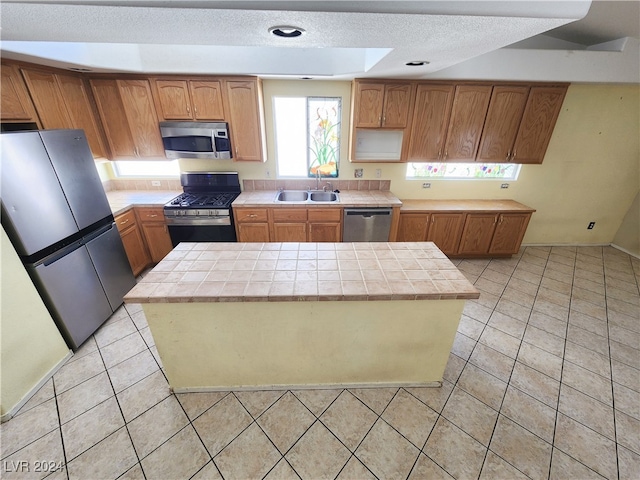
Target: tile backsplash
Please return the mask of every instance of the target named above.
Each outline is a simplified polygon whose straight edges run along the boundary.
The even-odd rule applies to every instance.
[[[175,179],[111,179],[103,182],[104,191],[123,190],[154,190],[163,191],[172,190],[181,191],[182,187],[179,178]]]
[[[276,190],[280,188],[292,190],[304,190],[316,188],[316,179],[294,180],[279,180],[243,180],[243,191]],[[320,189],[328,184],[326,183],[331,183],[332,188],[343,191],[350,190],[381,190],[386,191],[390,190],[390,180],[332,180],[324,179],[320,181]]]

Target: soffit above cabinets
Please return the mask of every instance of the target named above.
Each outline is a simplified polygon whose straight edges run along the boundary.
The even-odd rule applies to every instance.
[[[591,5],[589,0],[516,2],[510,1],[270,1],[175,1],[42,0],[38,1],[3,1],[0,5],[2,17],[2,56],[65,68],[85,68],[98,72],[226,74],[247,74],[268,77],[306,77],[336,79],[363,77],[429,78],[433,74],[563,26],[585,17]],[[306,32],[297,38],[279,38],[269,33],[269,27],[291,25],[303,28]],[[425,61],[429,63],[419,67],[406,66],[410,61]]]

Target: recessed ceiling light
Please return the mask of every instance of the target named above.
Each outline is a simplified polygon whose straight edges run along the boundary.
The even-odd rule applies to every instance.
[[[276,26],[269,28],[269,32],[273,35],[280,37],[287,38],[293,38],[298,37],[304,34],[305,30],[299,27],[291,26]]]
[[[406,63],[407,66],[420,66],[427,65],[431,62],[425,61],[411,61]]]

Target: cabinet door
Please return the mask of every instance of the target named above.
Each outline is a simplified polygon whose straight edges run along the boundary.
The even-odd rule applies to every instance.
[[[39,122],[33,105],[28,93],[26,86],[18,68],[13,65],[2,63],[0,70],[1,77],[0,100],[0,119],[5,120]]]
[[[42,123],[43,128],[48,129],[64,129],[73,128],[72,122],[63,98],[62,92],[59,87],[54,74],[47,72],[23,69],[22,72],[37,111]]]
[[[566,93],[566,87],[539,87],[533,86],[529,94],[523,116],[514,145],[511,162],[520,163],[538,164],[542,162],[552,134]]]
[[[135,210],[149,252],[153,263],[159,263],[173,248],[173,247],[167,226],[164,219],[164,215],[162,207],[150,207],[152,208],[137,207]]]
[[[167,226],[163,223],[142,223],[141,225],[145,240],[153,263],[159,263],[173,248]]]
[[[428,230],[427,241],[434,242],[439,249],[449,256],[457,253],[464,220],[464,213],[432,213],[430,225]]]
[[[504,213],[499,215],[498,221],[492,241],[489,250],[489,254],[514,254],[518,253],[519,249],[531,216],[531,213]]]
[[[230,138],[233,149],[233,154],[236,161],[264,161],[261,127],[257,81],[226,81],[226,93],[228,101]]]
[[[150,86],[148,80],[117,80],[119,90],[132,137],[134,141],[136,158],[165,158],[164,148],[160,134],[158,120],[153,103]]]
[[[273,223],[273,230],[274,236],[273,241],[278,242],[307,242],[307,224],[306,223]]]
[[[189,120],[193,119],[192,108],[189,95],[188,82],[185,80],[155,80],[155,84],[160,110],[158,114],[163,120]]]
[[[397,241],[406,242],[421,242],[426,241],[430,218],[428,213],[401,213],[400,216],[398,232],[397,237]]]
[[[120,233],[125,251],[134,275],[136,276],[142,272],[151,262],[151,260],[141,233],[137,225],[133,224],[133,226],[123,230]]]
[[[329,223],[313,222],[309,224],[309,233],[308,240],[311,242],[341,242],[342,238],[341,223]]]
[[[475,159],[489,103],[492,86],[458,85],[456,89],[446,137],[445,151],[443,161],[474,161]]]
[[[438,160],[442,157],[445,138],[453,97],[454,89],[453,85],[418,85],[416,95],[407,161],[423,161]]]
[[[135,145],[129,127],[127,118],[117,84],[115,80],[91,79],[90,83],[96,102],[111,154],[111,160],[135,158]]]
[[[382,121],[381,126],[391,128],[402,128],[406,127],[407,123],[411,97],[411,85],[407,84],[386,84],[384,91],[384,101],[382,115]]]
[[[498,214],[491,214],[469,213],[466,218],[458,251],[458,254],[465,254],[474,255],[485,254],[488,252],[496,225],[497,218]]]
[[[385,87],[384,84],[363,83],[355,82],[354,105],[354,127],[369,128],[376,128],[381,126],[382,122],[382,117]]]
[[[268,223],[242,223],[237,224],[238,242],[269,242],[269,227]]]
[[[94,110],[85,81],[81,78],[76,76],[56,74],[56,78],[63,95],[74,128],[83,129],[94,157],[109,157],[108,152],[105,145],[99,124],[95,115]]]
[[[493,90],[476,160],[482,162],[509,162],[511,155],[512,149],[524,110],[530,87],[522,86],[495,86]]]
[[[197,120],[217,120],[221,121],[225,119],[222,98],[222,91],[220,81],[189,81],[191,96],[193,101],[194,115]]]

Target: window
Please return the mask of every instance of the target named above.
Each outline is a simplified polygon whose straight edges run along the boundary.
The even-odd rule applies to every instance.
[[[435,178],[448,179],[490,179],[517,180],[520,170],[521,165],[509,163],[502,164],[498,163],[407,163],[407,179]]]
[[[164,176],[169,177],[179,177],[180,173],[180,168],[177,160],[171,161],[148,161],[117,161],[113,162],[115,166],[115,172],[118,177],[125,177],[129,176],[134,177],[160,177]]]
[[[317,175],[334,178],[338,176],[340,141],[341,97],[284,97],[274,96],[273,101],[278,177],[313,177]]]

